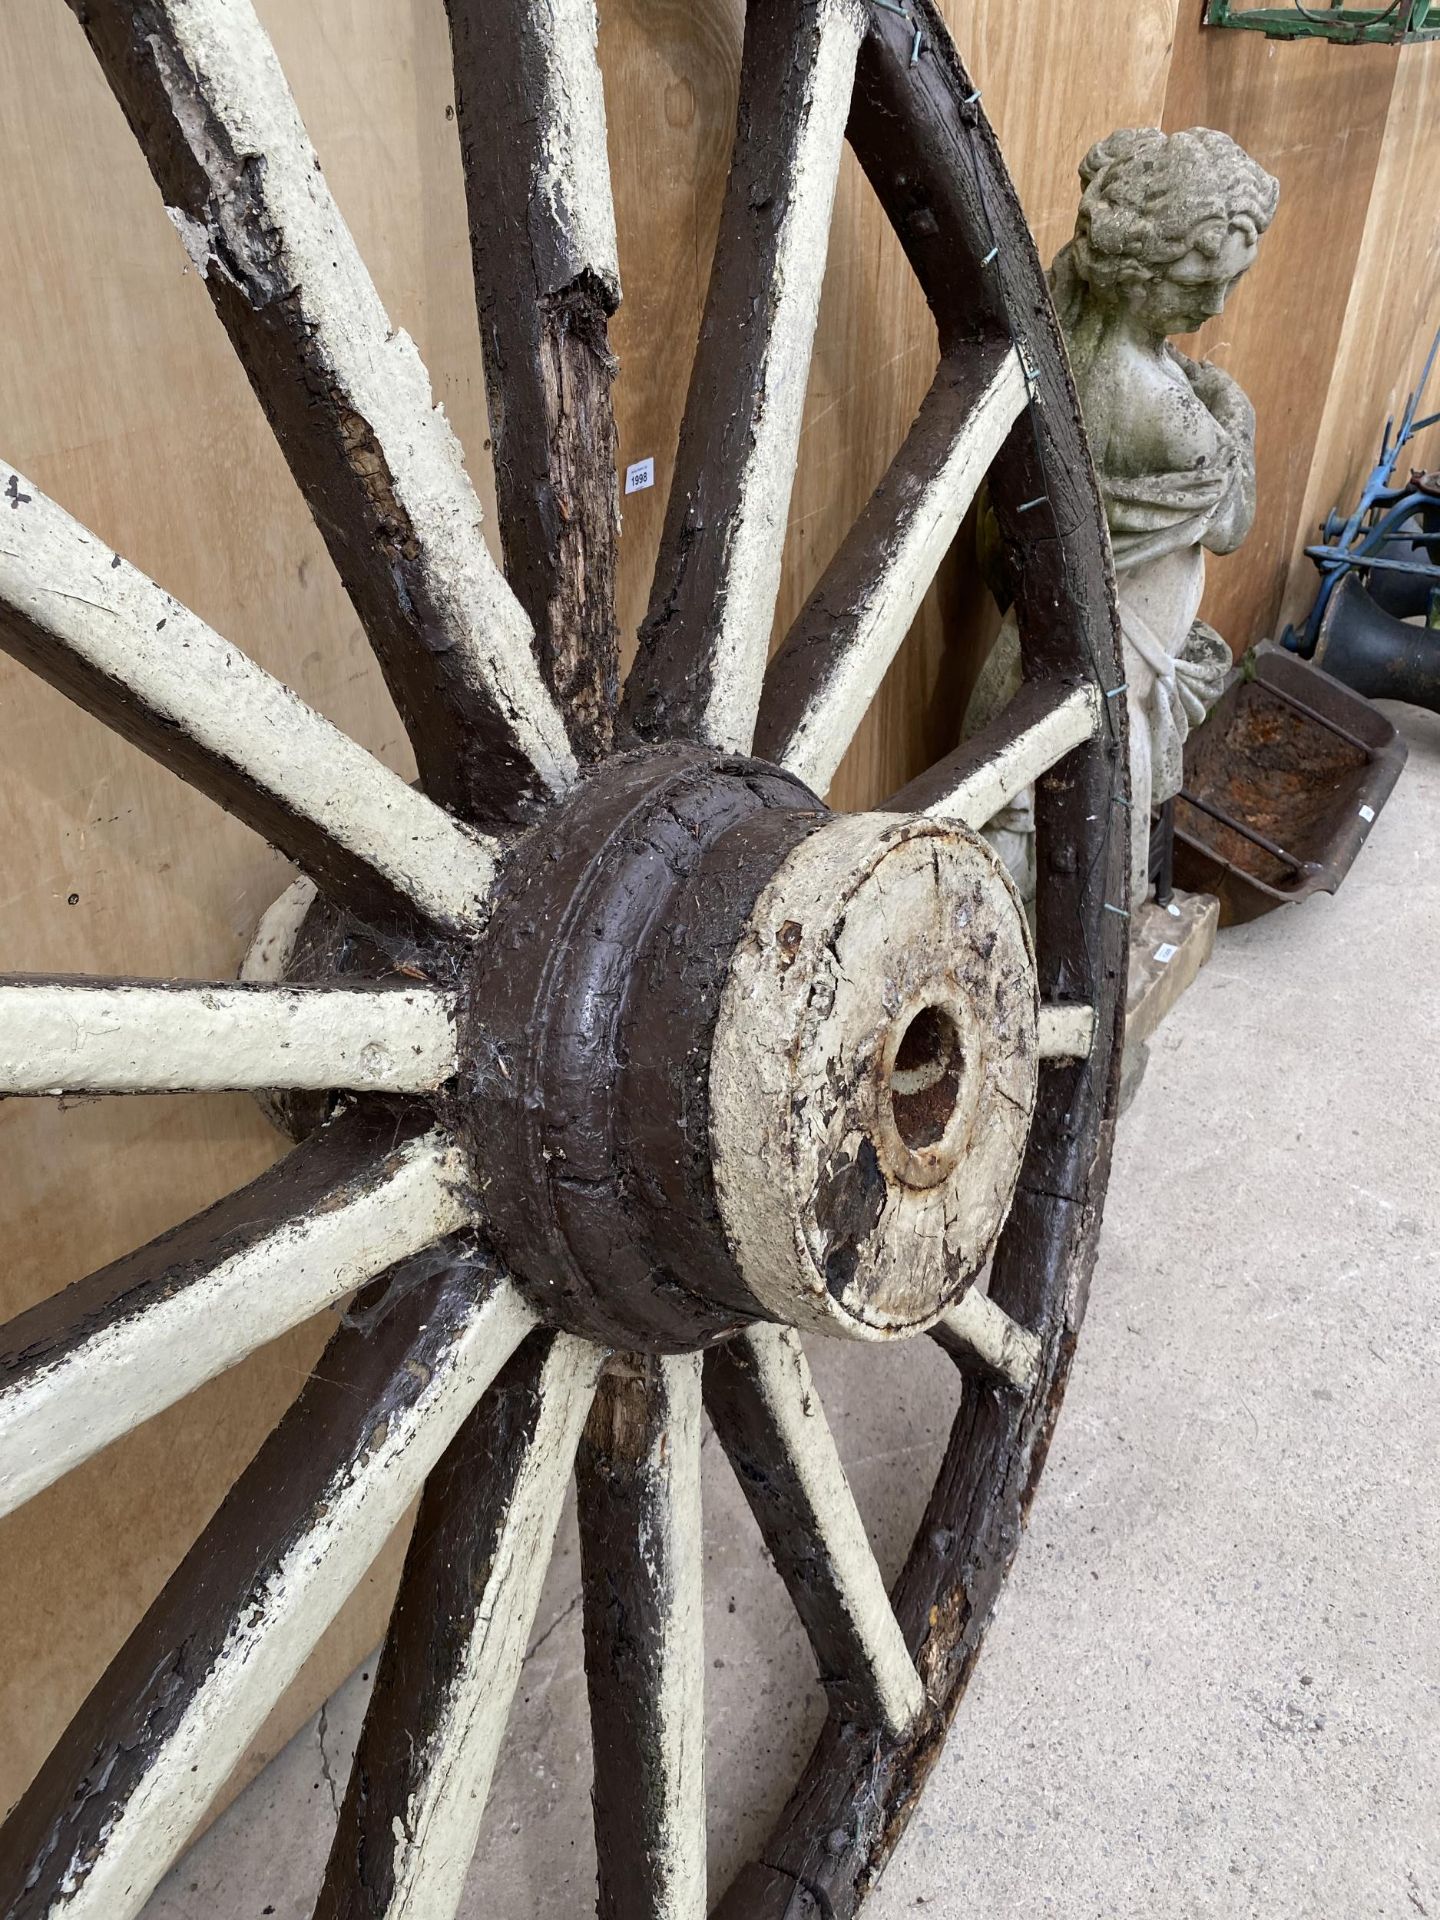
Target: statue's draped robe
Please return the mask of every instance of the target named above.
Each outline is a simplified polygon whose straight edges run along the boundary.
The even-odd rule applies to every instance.
[[[1139,799],[1131,814],[1131,898],[1142,900],[1148,888],[1149,806],[1157,807],[1181,790],[1184,741],[1217,699],[1232,661],[1228,646],[1196,618],[1205,582],[1204,543],[1214,523],[1231,510],[1233,492],[1242,485],[1245,451],[1231,433],[1216,420],[1217,454],[1203,465],[1179,471],[1126,475],[1099,474],[1116,570],[1129,715],[1131,791]],[[1007,615],[966,714],[965,733],[971,735],[996,715],[1021,684],[1019,637],[1013,612]],[[1027,899],[1034,898],[1034,799],[1028,791],[990,821],[984,831]]]
[[[1158,807],[1181,790],[1184,746],[1191,727],[1199,724],[1218,697],[1231,662],[1230,651],[1210,629],[1195,626],[1205,579],[1204,541],[1214,521],[1229,509],[1232,491],[1241,484],[1239,446],[1217,423],[1221,453],[1202,468],[1129,477],[1100,476],[1116,571],[1130,724],[1131,791]],[[1148,880],[1149,811],[1141,805],[1132,818],[1131,897],[1143,900]]]

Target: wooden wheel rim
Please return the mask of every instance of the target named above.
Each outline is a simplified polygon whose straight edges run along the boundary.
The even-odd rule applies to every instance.
[[[614,610],[614,437],[604,325],[619,296],[591,6],[449,3],[508,578],[487,559],[460,459],[412,346],[386,322],[247,0],[72,0],[339,565],[418,751],[422,790],[406,787],[13,473],[0,560],[0,645],[272,839],[308,874],[268,917],[242,985],[0,978],[0,1090],[13,1094],[244,1087],[327,1116],[273,1175],[10,1325],[0,1352],[0,1490],[7,1508],[296,1320],[367,1285],[320,1370],[101,1681],[0,1834],[6,1915],[134,1915],[193,1831],[240,1745],[416,1493],[425,1500],[317,1913],[434,1916],[455,1912],[570,1466],[578,1457],[602,1915],[698,1919],[706,1910],[698,1636],[698,1437],[702,1395],[814,1645],[832,1712],[774,1835],[714,1910],[725,1918],[853,1914],[897,1840],[960,1700],[1041,1469],[1084,1309],[1108,1167],[1125,969],[1124,714],[1104,524],[1042,275],[989,127],[930,0],[792,0],[749,10],[736,152],[654,590],[637,663],[619,703]],[[979,1237],[908,1331],[929,1325],[961,1366],[965,1392],[924,1522],[887,1598],[787,1319],[863,1322],[831,1288],[790,1314],[748,1278],[733,1204],[713,1192],[722,1139],[707,1074],[736,940],[769,879],[830,829],[817,804],[985,473],[1015,580],[1026,685],[998,721],[886,804],[957,845],[1034,782],[1039,863],[1028,1060],[1035,1107],[998,1218],[988,1294],[967,1283],[995,1236]],[[653,898],[616,882],[615,833],[639,874],[665,813],[748,881],[682,895],[697,936],[727,928],[718,971],[662,974],[655,993],[691,1023],[658,1158],[638,1106],[621,1115],[629,1172],[648,1179],[645,1299],[617,1312],[613,1220],[542,1139],[551,1253],[532,1258],[535,1209],[507,1216],[471,1113],[508,1078],[501,985],[479,966],[538,859],[577,871],[549,894],[562,917],[603,877],[611,910],[648,937]],[[900,236],[938,322],[941,366],[911,435],[773,662],[765,658],[840,142],[847,135]],[[974,998],[921,984],[896,1007],[884,1073],[919,1014],[949,1018],[962,1061],[976,1053]],[[524,300],[497,232],[518,217],[531,237]],[[526,1031],[555,968],[547,957],[515,1002]],[[571,1074],[604,1023],[564,1027]],[[601,1592],[623,1592],[636,1629],[619,1638]],[[495,1259],[508,1237],[526,1256],[518,1284]]]

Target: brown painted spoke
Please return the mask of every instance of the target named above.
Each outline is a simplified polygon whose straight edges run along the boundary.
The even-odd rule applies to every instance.
[[[988,340],[944,359],[914,426],[872,498],[837,553],[766,674],[754,749],[824,793],[866,713],[987,471],[1029,399],[1021,358],[1007,340]]]
[[[331,1090],[403,1093],[435,1090],[456,1072],[457,1063],[454,996],[406,984],[302,986],[0,975],[0,1096],[205,1091]]]
[[[192,1834],[214,1797],[344,1600],[366,1571],[477,1401],[534,1322],[507,1280],[485,1278],[470,1265],[407,1290],[369,1331],[349,1326],[336,1334],[311,1379],[98,1684],[0,1833],[0,1907],[10,1920],[32,1920],[63,1911],[67,1920],[131,1920]]]
[[[945,1313],[933,1331],[933,1337],[960,1362],[963,1368],[987,1379],[999,1381],[1022,1392],[1028,1392],[1035,1379],[1041,1359],[1042,1344],[1037,1336],[1017,1323],[973,1284]]]
[[[364,919],[427,918],[445,927],[477,925],[495,866],[495,843],[466,829],[323,718],[18,475],[9,473],[11,507],[0,526],[0,646],[80,705],[254,828]]]
[[[711,1351],[705,1362],[705,1405],[813,1645],[833,1712],[848,1725],[904,1734],[924,1708],[924,1690],[900,1631],[812,1381],[797,1333],[766,1325]]]
[[[584,1578],[584,1624],[594,1759],[593,1799],[599,1875],[599,1920],[703,1920],[706,1912],[706,1832],[704,1776],[704,1659],[700,1482],[701,1361],[688,1356],[627,1358],[604,1382],[586,1432],[579,1461],[579,1510]]]
[[[922,812],[941,819],[955,819],[977,830],[1070,752],[1095,737],[1102,724],[1102,696],[1093,682],[1028,681],[994,720],[884,803],[887,810],[907,813]]]
[[[650,603],[625,698],[632,725],[647,740],[690,735],[725,750],[747,751],[751,744],[779,586],[785,532],[832,209],[858,48],[867,20],[855,0],[773,0],[747,9],[737,137]]]
[[[609,392],[615,370],[606,328],[620,295],[594,0],[514,0],[500,7],[483,0],[447,0],[455,67],[456,97],[490,408],[500,527],[509,579],[535,628],[541,668],[569,720],[572,739],[586,757],[608,749],[618,693],[619,655],[614,601],[618,535],[615,425]]]
[[[544,1333],[526,1342],[455,1437],[426,1487],[316,1910],[318,1920],[451,1920],[458,1907],[547,1567],[578,1440],[605,1357],[603,1350],[573,1336]]]
[[[564,725],[536,665],[530,621],[489,555],[480,530],[480,509],[453,435],[410,336],[393,328],[324,179],[275,55],[248,0],[70,0],[144,151],[169,213],[201,274],[369,635],[414,744],[425,787],[438,801],[472,815],[511,812],[524,801],[565,790],[575,769]]]
[[[343,1114],[256,1181],[145,1247],[74,1284],[0,1328],[0,1513],[20,1505],[69,1469],[291,1327],[386,1270],[471,1225],[474,1215],[464,1158],[441,1133],[380,1107]]]

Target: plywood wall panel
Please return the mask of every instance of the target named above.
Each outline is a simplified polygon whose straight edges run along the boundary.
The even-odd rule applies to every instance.
[[[1299,518],[1284,607],[1286,620],[1302,619],[1314,597],[1317,574],[1302,552],[1332,508],[1351,509],[1361,484],[1377,458],[1385,419],[1401,412],[1440,321],[1440,218],[1436,217],[1434,181],[1440,125],[1440,59],[1435,48],[1419,45],[1401,50],[1376,172]],[[1404,466],[1440,467],[1439,426],[1417,441]],[[1440,376],[1432,375],[1427,412],[1440,411]]]
[[[624,0],[601,8],[601,40],[623,299],[610,334],[620,366],[615,391],[620,468],[654,458],[656,486],[623,498],[618,595],[624,665],[633,658],[636,631],[645,613],[716,235],[734,133],[744,12],[743,0]]]
[[[1008,0],[980,0],[979,5],[947,0],[945,11],[959,49],[984,92],[985,107],[1000,138],[1046,266],[1072,233],[1078,194],[1077,167],[1094,141],[1120,125],[1160,125],[1179,14],[1189,9],[1190,0],[1137,0],[1133,3],[1052,7],[1041,13]]]
[[[1285,577],[1300,535],[1310,470],[1363,237],[1399,57],[1393,48],[1270,42],[1257,33],[1213,31],[1181,22],[1168,79],[1163,125],[1171,131],[1201,124],[1226,130],[1281,182],[1280,206],[1254,269],[1225,312],[1197,336],[1198,352],[1217,361],[1241,383],[1257,409],[1258,510],[1253,532],[1237,555],[1210,559],[1203,612],[1238,653],[1275,628]]]

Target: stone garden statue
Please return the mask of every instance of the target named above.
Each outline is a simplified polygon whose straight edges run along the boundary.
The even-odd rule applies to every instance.
[[[1055,258],[1050,276],[1105,504],[1117,575],[1129,720],[1132,795],[1131,881],[1136,903],[1147,895],[1150,811],[1180,790],[1184,739],[1218,697],[1233,657],[1222,638],[1196,617],[1204,584],[1205,552],[1233,552],[1248,534],[1255,512],[1254,412],[1244,393],[1220,367],[1191,360],[1169,343],[1169,335],[1189,335],[1218,313],[1250,265],[1277,206],[1278,184],[1225,133],[1201,128],[1173,134],[1145,128],[1118,131],[1092,148],[1079,168],[1083,190],[1074,236]],[[1012,614],[1005,622],[966,715],[967,734],[986,723],[1020,683],[1019,638]],[[985,830],[1028,898],[1034,896],[1033,811],[1027,794]]]

